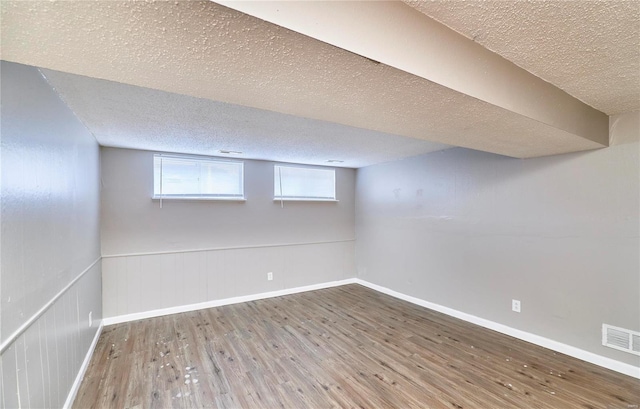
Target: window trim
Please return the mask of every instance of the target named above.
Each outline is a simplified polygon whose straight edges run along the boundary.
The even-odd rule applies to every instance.
[[[152,200],[165,201],[163,200],[182,201],[216,201],[239,202],[246,202],[244,160],[231,160],[223,158],[204,156],[155,153],[153,156],[153,189]],[[234,196],[220,194],[200,195],[193,195],[189,194],[181,195],[176,195],[156,194],[155,189],[155,166],[156,158],[161,158],[178,159],[205,162],[231,163],[240,164],[240,176],[242,195]],[[162,180],[159,182],[162,184]]]
[[[340,202],[337,198],[337,183],[336,168],[331,167],[317,166],[291,165],[274,164],[273,177],[273,185],[274,187],[273,202],[283,202],[287,201],[292,202]],[[306,169],[311,169],[329,171],[333,171],[333,178],[334,196],[333,198],[311,197],[297,197],[277,196],[275,191],[276,185],[276,171],[277,167],[283,168]]]
[[[276,202],[282,202],[280,201],[289,202],[338,202],[341,201],[337,199],[333,199],[311,198],[286,198],[274,197],[273,201]]]
[[[154,201],[158,201],[160,200],[165,201],[169,200],[170,201],[216,201],[239,202],[245,202],[247,201],[246,197],[231,197],[227,196],[213,197],[183,196],[161,196],[157,195],[150,198]]]

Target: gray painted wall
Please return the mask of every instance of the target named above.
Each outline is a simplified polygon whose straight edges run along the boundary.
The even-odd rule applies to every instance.
[[[151,201],[153,190],[153,152],[112,148],[101,148],[102,170],[102,255],[201,249],[205,248],[344,240],[354,240],[355,230],[354,197],[355,173],[354,169],[337,169],[337,196],[340,202],[287,202],[282,209],[280,203],[273,201],[273,162],[245,160],[245,194],[247,201],[243,203],[216,201],[164,201],[161,210],[158,201]]]
[[[273,201],[273,162],[245,160],[245,202],[164,200],[162,210],[158,201],[151,201],[153,189],[153,152],[101,147],[102,169],[102,208],[103,294],[105,317],[109,317],[278,290],[338,280],[355,276],[354,248],[355,228],[355,171],[351,169],[336,169],[338,202],[285,202],[284,207]],[[267,272],[274,272],[274,281],[266,281]],[[165,255],[145,253],[171,252]]]
[[[634,365],[640,365],[640,357],[601,346],[601,324],[605,323],[638,331],[640,327],[640,253],[639,227],[640,191],[640,112],[611,118],[611,139],[616,145],[601,150],[526,160],[520,160],[459,148],[360,169],[357,173],[356,257],[358,277],[403,293]],[[522,313],[511,312],[511,299],[522,300]]]
[[[99,149],[96,141],[60,99],[35,68],[2,61],[1,66],[1,193],[2,207],[0,215],[0,282],[1,314],[0,337],[3,343],[22,325],[81,273],[100,257],[99,228]],[[9,347],[1,356],[2,395],[0,401],[3,407],[61,407],[65,401],[101,320],[101,301],[100,262],[98,262],[19,337]],[[89,327],[88,314],[93,311],[93,326]]]

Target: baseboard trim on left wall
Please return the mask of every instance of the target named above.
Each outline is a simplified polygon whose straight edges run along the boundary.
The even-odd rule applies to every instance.
[[[230,298],[215,300],[192,304],[178,306],[159,309],[104,318],[102,323],[106,326],[127,322],[156,317],[222,306],[276,297],[298,293],[334,287],[356,283],[355,278],[341,280],[328,282],[280,290]]]
[[[104,326],[104,320],[100,324],[82,364],[66,400],[64,404],[63,409],[70,409],[76,397],[85,374],[88,368],[90,362]]]

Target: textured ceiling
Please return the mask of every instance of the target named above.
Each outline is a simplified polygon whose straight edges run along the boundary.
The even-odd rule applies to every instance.
[[[603,145],[482,101],[389,66],[373,62],[357,55],[211,2],[155,2],[75,1],[43,2],[2,1],[2,58],[10,61],[134,85],[320,120],[397,135],[467,147],[517,157],[530,157],[599,148]],[[550,103],[548,109],[563,110]]]
[[[49,82],[74,112],[92,132],[101,145],[159,151],[220,156],[218,149],[244,152],[237,157],[322,165],[331,158],[344,161],[330,166],[361,167],[443,149],[450,146],[426,141],[268,111],[208,100],[49,70],[41,70]]]
[[[571,1],[517,1],[511,0],[477,1],[437,1],[403,0],[408,4],[425,14],[484,46],[532,73],[551,83],[596,109],[611,115],[640,109],[640,1],[635,0]]]

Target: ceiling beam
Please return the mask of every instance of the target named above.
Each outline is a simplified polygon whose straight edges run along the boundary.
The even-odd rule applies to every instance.
[[[580,101],[558,88],[403,3],[394,1],[248,1],[218,0],[217,3],[289,29],[428,80],[453,90],[608,147],[608,116]]]
[[[107,1],[31,2],[7,0],[0,2],[2,17],[2,59],[19,63],[96,78],[361,128],[391,134],[485,151],[520,158],[534,157],[595,149],[608,145],[607,117],[402,3],[390,2],[343,2],[229,3],[233,7],[256,7],[255,15],[264,7],[276,17],[258,17],[209,1],[148,2],[132,1]],[[281,24],[295,25],[303,33],[263,20],[283,16]],[[106,96],[95,94],[88,103]]]

